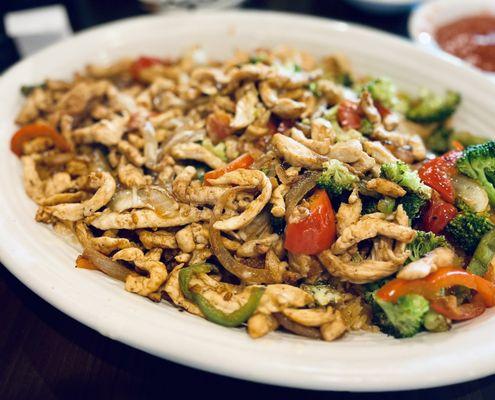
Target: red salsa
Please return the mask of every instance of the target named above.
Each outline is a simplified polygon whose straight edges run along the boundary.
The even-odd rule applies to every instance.
[[[440,47],[447,52],[452,54],[483,70],[488,71],[495,72],[495,15],[476,15],[457,20],[453,22],[440,27],[435,33],[436,39]]]

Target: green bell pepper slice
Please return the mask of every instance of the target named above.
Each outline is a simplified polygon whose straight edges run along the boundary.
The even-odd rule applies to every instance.
[[[203,273],[207,273],[217,268],[211,264],[203,263],[201,264],[195,264],[180,270],[179,275],[179,283],[181,290],[186,298],[194,302],[202,312],[206,319],[217,324],[228,327],[237,327],[244,323],[255,311],[264,292],[264,287],[254,287],[250,296],[245,304],[231,313],[226,313],[218,309],[209,302],[205,297],[200,294],[190,290],[189,285],[194,274]]]
[[[495,229],[485,234],[482,238],[479,243],[467,268],[467,271],[477,275],[484,276],[487,272],[488,266],[490,262],[495,256]]]

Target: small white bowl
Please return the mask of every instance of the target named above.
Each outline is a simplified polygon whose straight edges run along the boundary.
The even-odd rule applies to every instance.
[[[456,20],[466,17],[488,13],[495,15],[495,0],[436,0],[420,6],[410,15],[408,26],[409,34],[412,40],[443,57],[472,66],[468,63],[442,50],[438,45],[435,39],[435,32],[438,28]],[[495,73],[486,72],[486,75],[495,80]]]

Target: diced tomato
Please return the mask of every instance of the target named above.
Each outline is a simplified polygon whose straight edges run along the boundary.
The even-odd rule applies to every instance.
[[[141,56],[131,65],[130,70],[132,76],[134,80],[139,80],[141,71],[150,67],[154,65],[162,64],[162,60],[158,59],[159,58],[145,56]]]
[[[384,118],[391,114],[392,113],[391,110],[390,110],[384,106],[378,101],[376,101],[375,99],[374,104],[382,118]]]
[[[454,203],[455,196],[454,187],[451,178],[457,174],[456,161],[463,154],[459,151],[451,151],[443,155],[427,162],[419,169],[419,176],[424,182],[426,184],[436,190],[444,200],[450,203]]]
[[[15,153],[17,156],[21,156],[23,152],[23,147],[24,143],[38,137],[47,137],[51,139],[56,147],[62,151],[70,151],[71,147],[68,141],[52,127],[48,125],[39,123],[27,125],[19,129],[13,136],[10,143],[11,151]]]
[[[471,302],[459,305],[457,304],[457,300],[455,296],[447,296],[432,300],[430,303],[430,307],[439,314],[441,314],[450,319],[459,321],[472,319],[480,315],[485,311],[486,307],[481,296],[477,294]]]
[[[308,199],[310,215],[298,222],[287,224],[284,245],[286,249],[295,254],[315,255],[326,249],[328,249],[335,240],[336,236],[336,224],[334,211],[330,200],[325,190],[319,189]]]
[[[362,118],[359,111],[359,104],[348,100],[345,100],[340,103],[337,111],[337,115],[338,121],[341,127],[345,128],[360,129],[361,125]]]
[[[425,213],[423,215],[423,227],[425,231],[429,231],[437,234],[443,231],[447,225],[458,213],[458,212],[455,206],[442,200],[435,191],[429,203]]]
[[[233,133],[233,129],[230,127],[231,119],[230,115],[225,112],[221,111],[216,111],[216,112],[209,114],[206,120],[206,129],[210,138],[215,142],[221,141]]]
[[[254,158],[250,154],[246,153],[237,158],[224,167],[207,172],[204,177],[205,183],[209,185],[209,180],[217,179],[222,176],[226,173],[239,169],[243,168],[247,168],[254,162]]]

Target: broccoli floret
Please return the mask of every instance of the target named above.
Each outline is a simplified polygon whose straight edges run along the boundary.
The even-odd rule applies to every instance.
[[[361,127],[360,125],[359,131],[363,134],[367,136],[369,136],[373,133],[374,127],[372,123],[366,118],[363,118],[361,122]]]
[[[491,231],[484,235],[478,245],[468,266],[467,270],[472,273],[482,276],[484,276],[488,270],[488,266],[495,255],[495,230],[491,230]]]
[[[451,137],[453,133],[453,129],[442,126],[440,126],[432,132],[430,136],[426,140],[426,146],[432,151],[438,154],[442,154],[446,152],[450,149],[450,145]]]
[[[318,180],[318,186],[326,189],[329,194],[333,196],[339,196],[345,191],[352,190],[353,186],[360,181],[358,177],[350,172],[344,164],[340,161],[333,159],[323,164],[324,169]]]
[[[438,235],[431,232],[417,231],[415,239],[405,247],[410,251],[410,255],[406,261],[408,263],[415,261],[421,258],[426,254],[431,251],[439,247],[447,247],[449,246],[444,236]]]
[[[394,109],[398,101],[397,96],[397,90],[395,86],[389,79],[383,78],[378,78],[368,83],[365,87],[370,93],[374,100],[378,101],[385,107],[390,109]]]
[[[336,83],[348,87],[352,87],[354,83],[354,81],[350,73],[348,72],[342,72],[338,74],[337,74],[335,78]]]
[[[362,204],[362,213],[365,214],[371,214],[377,212],[378,212],[377,206],[379,200],[373,197],[369,196],[361,196]]]
[[[421,95],[419,99],[413,101],[408,110],[405,116],[410,120],[419,123],[425,123],[442,122],[451,116],[456,110],[462,98],[458,92],[448,91],[444,96],[438,95],[431,92],[426,92]]]
[[[442,154],[450,150],[454,149],[453,142],[457,141],[465,147],[484,143],[488,141],[488,139],[476,136],[468,132],[464,131],[457,132],[450,128],[444,126],[440,126],[432,132],[430,136],[426,140],[426,144],[429,149],[438,154]]]
[[[390,214],[394,211],[395,207],[395,199],[389,197],[385,197],[381,199],[380,199],[377,204],[377,210],[382,213],[386,214]]]
[[[446,227],[446,232],[449,236],[454,244],[466,251],[468,253],[473,253],[481,239],[484,235],[494,228],[494,225],[485,217],[481,215],[468,212],[458,214],[454,219],[452,219]]]
[[[457,161],[457,167],[460,172],[474,179],[484,188],[488,195],[491,206],[495,206],[495,141],[490,141],[485,143],[469,147],[464,150],[462,156]]]
[[[216,145],[213,145],[212,141],[209,139],[204,139],[202,142],[202,146],[212,153],[225,162],[229,161],[228,160],[226,154],[226,147],[225,143],[221,142]]]
[[[415,294],[410,294],[400,297],[396,304],[382,300],[373,292],[367,299],[372,299],[371,303],[373,316],[373,323],[379,327],[381,331],[397,338],[404,338],[411,337],[418,333],[422,330],[424,317],[429,310],[429,302],[422,296]]]
[[[286,223],[285,219],[282,217],[276,217],[270,214],[271,225],[274,233],[281,235],[283,234],[285,229]]]
[[[413,220],[419,217],[423,208],[427,204],[427,200],[414,193],[408,193],[399,199],[399,204],[402,204],[404,210],[410,219]]]
[[[462,212],[474,212],[473,210],[466,202],[459,198],[456,198],[455,200],[455,204],[456,208]]]
[[[381,173],[382,177],[398,184],[410,192],[415,193],[419,196],[425,199],[429,199],[431,196],[431,188],[424,184],[419,177],[416,171],[412,171],[407,164],[401,161],[381,165]]]
[[[431,332],[441,332],[448,331],[451,326],[451,321],[444,316],[432,310],[430,310],[425,314],[424,319],[424,325],[425,329]]]

